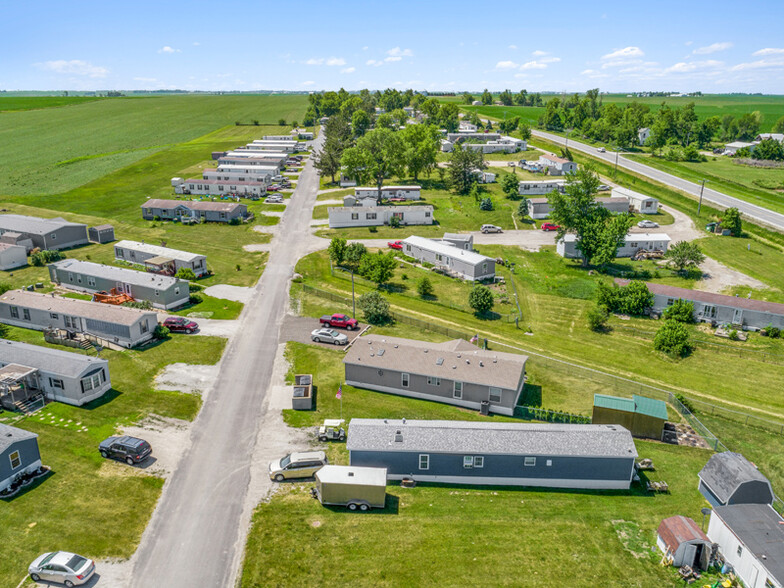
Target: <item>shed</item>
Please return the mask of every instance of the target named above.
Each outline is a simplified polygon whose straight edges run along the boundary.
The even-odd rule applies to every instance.
[[[660,524],[657,531],[657,545],[662,552],[673,558],[672,565],[678,567],[687,565],[695,569],[707,569],[711,557],[712,545],[710,539],[697,525],[693,519],[678,515],[663,520]]]
[[[42,467],[37,439],[38,435],[34,433],[15,427],[0,423],[0,492],[6,491],[17,477],[32,473]]]
[[[595,394],[593,410],[592,423],[597,424],[619,424],[630,430],[633,436],[661,440],[665,424],[668,417],[666,403],[662,401],[636,395],[631,398],[623,398],[601,394]]]
[[[0,243],[0,270],[8,270],[27,265],[27,251],[25,246],[6,243]]]
[[[708,502],[715,507],[734,504],[772,504],[774,496],[770,482],[758,469],[741,454],[730,452],[725,452],[712,455],[708,462],[699,473],[700,484],[699,489]]]
[[[387,468],[330,465],[326,465],[317,471],[315,475],[317,495],[321,504],[347,506],[353,510],[357,509],[366,510],[370,507],[377,508],[384,508],[386,499]]]
[[[115,240],[114,229],[112,225],[106,224],[88,228],[88,237],[90,242],[102,244],[111,242]]]

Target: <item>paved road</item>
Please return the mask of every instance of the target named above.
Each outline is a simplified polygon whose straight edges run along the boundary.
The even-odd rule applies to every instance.
[[[250,470],[258,429],[263,418],[261,407],[267,395],[288,295],[288,287],[295,263],[306,251],[309,241],[309,225],[318,187],[318,178],[310,160],[305,167],[286,213],[282,219],[264,273],[255,288],[255,296],[245,307],[241,316],[242,328],[230,342],[222,360],[216,386],[209,394],[192,430],[192,443],[167,485],[137,552],[131,583],[134,588],[166,587],[171,588],[221,588],[233,586],[239,570],[246,532],[241,521],[251,477]]]
[[[779,231],[784,232],[784,215],[753,204],[712,189],[706,184],[703,195],[704,200],[718,205],[722,208],[736,207],[745,215],[754,219]],[[619,155],[618,160],[618,167],[626,169],[697,197],[700,193],[700,185],[632,160]],[[569,148],[589,154],[615,166],[616,152],[600,153],[595,147],[570,139]],[[535,130],[531,130],[533,135],[553,142],[563,146],[566,142],[564,138],[554,134]]]

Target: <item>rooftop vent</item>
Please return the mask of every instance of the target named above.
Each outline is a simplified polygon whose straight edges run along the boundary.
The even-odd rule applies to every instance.
[[[398,430],[397,429],[395,436],[395,442],[403,442],[403,440],[402,431]]]
[[[396,344],[394,346],[394,348],[398,349],[396,348],[400,347]]]
[[[429,350],[428,349],[424,349],[424,353],[428,353]]]
[[[459,352],[457,355],[457,358],[461,358],[461,354]]]
[[[444,358],[437,358],[436,363],[439,366],[443,365],[444,361]]]
[[[406,424],[406,418],[403,418],[402,421],[403,424]]]
[[[479,365],[480,367],[484,367],[484,363],[481,361],[480,360]]]
[[[380,357],[384,355],[385,351],[384,349],[380,349],[377,351],[377,355]]]
[[[456,365],[454,365],[453,364],[452,369],[456,369]]]
[[[468,359],[464,360],[466,361],[466,364],[470,364],[470,360]]]

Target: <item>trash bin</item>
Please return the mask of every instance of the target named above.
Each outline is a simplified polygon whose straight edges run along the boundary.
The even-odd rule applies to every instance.
[[[490,405],[489,401],[481,401],[480,408],[480,414],[487,416],[489,415],[489,409]]]
[[[483,340],[483,349],[486,350],[488,349],[488,340],[489,339],[485,338]]]

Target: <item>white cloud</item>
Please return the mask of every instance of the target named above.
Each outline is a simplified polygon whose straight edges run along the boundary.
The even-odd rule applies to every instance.
[[[328,58],[311,58],[305,61],[305,65],[316,66],[326,65],[327,66],[344,66],[346,63],[343,58],[330,57]]]
[[[508,48],[512,50],[516,50],[518,47],[515,45],[509,45]]]
[[[90,77],[93,78],[103,78],[109,73],[110,69],[100,66],[96,66],[88,62],[81,60],[54,60],[35,64],[35,66],[41,69],[54,72],[60,74],[65,74]]]
[[[311,86],[315,85],[315,82],[313,81],[305,81],[300,85],[305,86]]]
[[[508,59],[507,61],[500,61],[496,64],[495,68],[500,70],[517,69],[520,65]]]
[[[165,46],[158,50],[159,55],[161,53],[171,54],[181,52],[179,49],[175,49],[170,46]]]
[[[367,46],[363,46],[362,49],[364,51],[368,50],[369,47]]]
[[[663,73],[665,74],[672,73],[686,73],[704,70],[710,70],[722,67],[724,63],[720,61],[712,60],[705,60],[707,61],[685,62],[679,62],[665,69]]]
[[[305,61],[306,66],[307,65],[321,65],[325,62],[323,58],[311,58]]]
[[[540,50],[536,50],[532,52],[532,55],[536,57],[541,57],[547,55],[548,53],[544,51]]]
[[[353,67],[349,67],[341,70],[340,73],[346,74],[350,74],[355,72],[357,68]]]
[[[727,50],[733,46],[733,43],[729,42],[718,42],[707,46],[698,48],[693,51],[694,54],[701,55],[706,55],[721,51]]]
[[[754,56],[762,56],[775,55],[784,54],[784,48],[765,48],[757,51],[752,54]]]
[[[535,61],[530,61],[523,64],[520,67],[521,70],[534,69],[543,69],[547,68],[547,64],[539,62],[534,60]]]
[[[342,58],[331,57],[326,60],[326,65],[329,66],[344,66],[346,63],[344,59]]]
[[[751,62],[738,64],[732,67],[730,71],[738,71],[760,69],[773,69],[784,68],[784,58],[774,58],[772,59],[762,59]]]
[[[402,49],[399,47],[394,47],[386,52],[388,56],[393,57],[413,57],[413,53],[411,49]]]
[[[399,56],[388,56],[383,60],[386,62],[394,62],[401,61],[403,57]]]
[[[683,44],[690,47],[693,43],[693,41],[688,41]]]
[[[538,60],[539,62],[544,64],[560,62],[562,58],[551,56],[549,57],[544,57]]]
[[[638,47],[631,46],[616,50],[601,57],[604,60],[622,60],[644,56],[644,52]]]
[[[200,46],[200,43],[198,42],[193,42],[193,46]]]
[[[153,83],[157,81],[157,79],[155,78],[141,77],[134,77],[133,80],[136,81],[148,83]]]
[[[377,67],[383,65],[383,61],[372,59],[366,61],[366,65],[369,66],[373,66]]]

